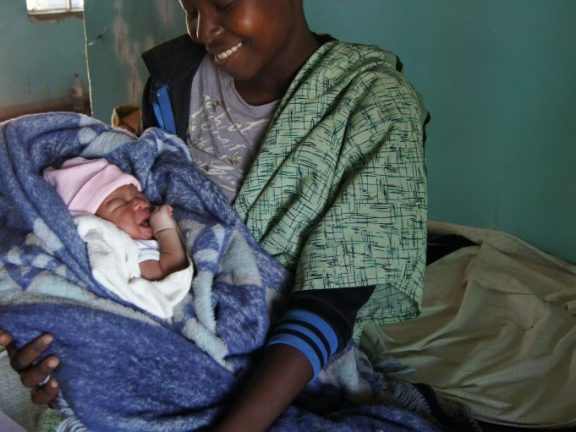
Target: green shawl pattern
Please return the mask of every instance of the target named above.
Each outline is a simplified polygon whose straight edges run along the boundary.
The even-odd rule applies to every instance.
[[[372,46],[333,41],[320,47],[297,74],[275,112],[255,161],[245,180],[235,203],[235,208],[265,250],[295,273],[294,290],[376,286],[375,292],[359,314],[357,330],[365,320],[378,324],[400,321],[418,316],[424,281],[427,201],[425,159],[423,141],[423,124],[426,113],[418,95],[396,68],[397,59],[393,54]]]

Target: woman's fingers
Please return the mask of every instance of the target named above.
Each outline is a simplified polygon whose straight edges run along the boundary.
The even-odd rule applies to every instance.
[[[49,356],[41,362],[20,372],[19,373],[22,384],[26,387],[33,389],[33,393],[38,388],[46,387],[51,381],[56,381],[52,378],[48,379],[60,363],[58,358],[54,356]]]
[[[49,334],[43,334],[30,342],[21,349],[15,350],[11,353],[11,364],[13,369],[20,373],[21,372],[31,367],[45,351],[53,340],[53,336]]]
[[[38,400],[44,400],[46,392],[49,399],[54,391],[54,384],[57,392],[57,382],[53,379],[48,380],[50,376],[59,365],[61,361],[55,356],[50,356],[37,363],[38,359],[45,351],[53,340],[53,336],[49,334],[45,334],[35,339],[19,350],[13,350],[10,354],[12,368],[19,373],[22,384],[26,387],[33,389],[33,399],[35,400],[34,394],[38,392]],[[48,387],[46,390],[41,387]],[[53,381],[50,387],[50,381]]]
[[[11,349],[11,344],[12,340],[11,336],[8,332],[2,331],[0,329],[0,346],[4,347],[8,350],[9,354],[12,350]]]
[[[32,401],[37,404],[46,405],[50,405],[54,400],[57,395],[59,388],[58,382],[50,376],[59,365],[61,361],[55,356],[50,356],[39,363],[35,364],[39,358],[49,346],[53,339],[52,335],[45,334],[37,338],[18,351],[13,347],[11,335],[8,332],[0,331],[0,345],[6,347],[10,357],[12,368],[19,373],[23,385],[31,389]]]
[[[59,388],[58,382],[54,378],[50,378],[48,382],[45,385],[33,387],[31,392],[32,400],[35,404],[42,405],[52,405],[57,395]]]

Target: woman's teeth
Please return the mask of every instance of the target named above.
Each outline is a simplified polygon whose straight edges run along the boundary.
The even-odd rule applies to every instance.
[[[215,56],[215,59],[220,62],[224,61],[225,60],[231,55],[237,51],[242,46],[242,42],[241,42],[236,45],[221,53]]]

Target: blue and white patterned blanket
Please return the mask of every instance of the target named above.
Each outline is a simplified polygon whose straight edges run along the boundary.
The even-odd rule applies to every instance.
[[[207,428],[229,404],[252,360],[266,337],[272,307],[290,277],[283,268],[260,249],[218,188],[195,169],[181,140],[156,129],[147,130],[139,139],[91,118],[71,113],[48,113],[17,118],[0,125],[0,326],[13,334],[18,347],[45,331],[56,336],[48,354],[56,354],[63,363],[55,374],[61,385],[58,406],[71,430],[113,431],[188,431]],[[196,271],[189,296],[180,304],[172,321],[162,321],[127,304],[93,280],[85,246],[63,202],[41,176],[43,169],[75,156],[103,157],[138,178],[151,201],[171,203]],[[434,431],[441,430],[427,416],[427,406],[416,391],[400,400],[398,388],[370,371],[369,364],[351,347],[308,388],[301,399],[274,424],[274,431],[356,431],[375,430],[398,431]],[[371,402],[354,406],[352,400]]]

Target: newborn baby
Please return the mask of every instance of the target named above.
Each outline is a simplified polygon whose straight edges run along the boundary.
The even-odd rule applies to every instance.
[[[104,159],[92,159],[74,158],[67,161],[59,168],[47,168],[42,175],[56,190],[74,217],[81,237],[86,241],[94,277],[106,287],[123,299],[161,317],[166,318],[171,315],[174,306],[183,298],[190,288],[192,272],[170,205],[162,205],[155,208],[141,191],[141,186],[138,180]],[[161,285],[154,286],[155,293],[150,293],[150,284],[139,283],[138,278],[150,281],[168,281]],[[174,273],[179,275],[169,280],[166,278]]]

